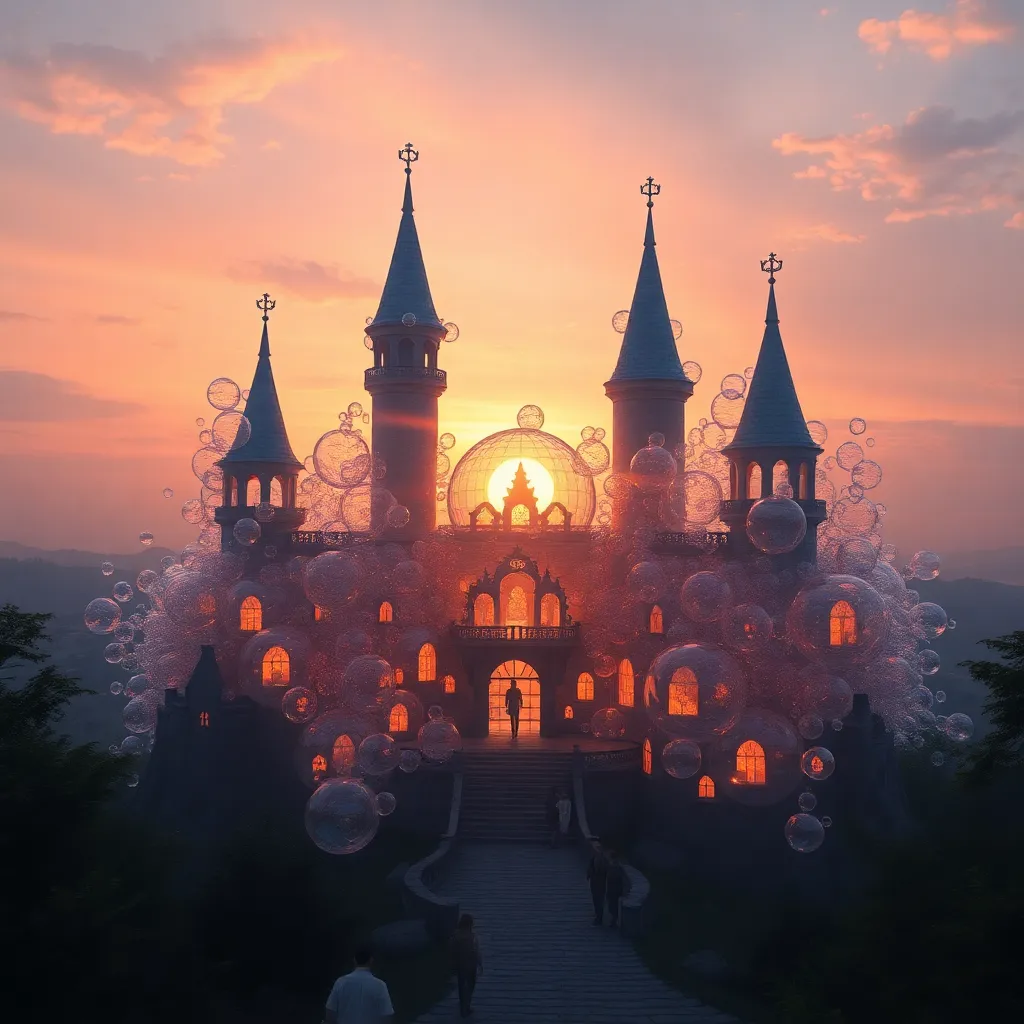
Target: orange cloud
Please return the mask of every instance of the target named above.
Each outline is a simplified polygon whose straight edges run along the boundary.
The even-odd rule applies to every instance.
[[[1004,226],[1013,229],[1024,230],[1024,211],[1019,211],[1003,224]]]
[[[1024,206],[1024,156],[1009,146],[1024,128],[1024,111],[1002,112],[987,118],[958,118],[950,108],[935,106],[913,111],[902,125],[877,124],[857,133],[810,138],[789,132],[774,140],[772,146],[783,155],[809,155],[816,161],[794,175],[799,178],[826,178],[834,191],[856,189],[865,201],[889,201],[895,204],[885,219],[889,222],[906,222],[932,216],[966,215],[999,208]]]
[[[861,21],[858,31],[859,36],[873,52],[884,55],[889,52],[895,42],[901,42],[911,49],[924,52],[933,60],[939,61],[947,59],[957,50],[1010,40],[1014,33],[1014,26],[988,19],[983,4],[977,0],[957,0],[950,12],[943,15],[906,9],[897,20],[884,21],[872,18]]]
[[[357,277],[341,270],[337,266],[322,264],[312,260],[301,261],[288,259],[265,261],[254,261],[229,269],[228,274],[232,279],[264,285],[276,286],[289,293],[312,302],[325,302],[348,298],[374,298],[380,295],[380,285],[372,280]]]
[[[232,138],[221,131],[228,106],[259,103],[278,85],[301,78],[313,65],[338,59],[343,51],[334,43],[299,40],[225,40],[192,46],[179,46],[154,60],[139,52],[98,45],[60,44],[51,48],[46,58],[25,54],[0,57],[0,102],[26,120],[45,125],[55,134],[93,135],[102,138],[105,146],[138,155],[163,157],[185,166],[208,167],[221,161]]]
[[[803,242],[822,241],[837,244],[857,244],[864,241],[866,236],[843,231],[830,223],[821,223],[794,231],[791,236],[795,242]]]

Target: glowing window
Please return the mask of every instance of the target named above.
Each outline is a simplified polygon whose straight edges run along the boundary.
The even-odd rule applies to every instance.
[[[449,674],[444,676],[442,679],[442,689],[444,693],[451,694],[456,692],[456,682],[454,676]]]
[[[572,720],[574,717],[574,710],[571,705],[567,705],[564,710],[563,716],[565,720]]]
[[[312,758],[311,765],[311,769],[314,781],[319,781],[327,771],[327,762],[325,757],[321,754],[317,754]]]
[[[432,681],[436,678],[436,654],[435,649],[432,644],[426,643],[421,646],[418,656],[418,679],[421,682]]]
[[[390,602],[386,601],[381,603],[379,610],[379,622],[384,623],[389,623],[393,621],[393,607]]]
[[[262,608],[260,600],[252,595],[242,601],[240,608],[240,630],[257,632],[262,629]]]
[[[209,713],[204,711],[200,713],[199,718],[199,723],[201,727],[209,727],[210,722],[209,717]]]
[[[393,669],[394,682],[396,686],[401,686],[404,681],[404,670],[399,667]]]
[[[332,752],[332,762],[335,769],[339,773],[349,771],[355,765],[356,749],[353,741],[347,734],[341,734],[335,741]]]
[[[512,588],[509,594],[506,612],[506,625],[528,625],[528,609],[525,589],[517,585]]]
[[[283,498],[283,491],[282,482],[280,477],[275,477],[271,479],[270,502],[271,505],[278,508],[282,507],[284,503]]]
[[[314,621],[329,621],[331,617],[331,610],[328,608],[324,608],[317,605],[314,608]]]
[[[736,758],[736,775],[733,781],[738,784],[745,785],[765,785],[765,753],[760,744],[752,740],[746,740],[738,747]]]
[[[846,600],[839,600],[832,608],[830,614],[830,645],[834,647],[847,646],[854,646],[857,642],[857,635],[856,616],[853,608]]]
[[[815,755],[811,760],[811,767],[812,773],[817,776],[824,771],[824,762],[819,756]]]
[[[760,466],[753,462],[748,468],[747,473],[747,497],[750,499],[758,499],[762,497],[762,472]]]
[[[687,667],[681,667],[675,671],[669,683],[668,698],[668,715],[695,716],[699,714],[699,705],[698,701],[699,687],[693,671]]]
[[[808,489],[808,479],[809,481],[808,467],[806,463],[801,463],[799,471],[799,484],[798,495],[801,500],[809,498]]]
[[[523,694],[523,701],[520,711],[520,735],[538,735],[540,730],[540,684],[537,672],[531,665],[519,660],[509,660],[498,666],[491,675],[488,691],[488,730],[490,735],[510,736],[511,732],[510,719],[506,712],[504,698],[513,678],[516,682]]]
[[[525,504],[516,504],[511,511],[511,522],[512,526],[528,526],[530,523],[530,510]]]
[[[477,596],[474,602],[474,624],[477,626],[492,626],[495,624],[494,601],[490,594],[482,593]]]
[[[619,663],[618,672],[618,704],[630,707],[634,706],[634,676],[633,667],[629,659],[624,659]]]
[[[782,460],[778,460],[773,467],[773,494],[777,496],[791,497],[792,493],[792,489],[789,478],[789,469],[787,464]]]
[[[309,709],[310,702],[310,698],[306,696],[300,696],[295,701],[295,710],[301,715],[305,715]]]
[[[275,646],[269,649],[263,657],[262,666],[262,682],[264,686],[280,686],[287,685],[290,680],[290,659],[288,653],[283,647]]]
[[[594,687],[595,685],[593,676],[587,672],[583,672],[578,676],[577,685],[577,699],[583,701],[590,701],[594,700]]]
[[[664,633],[664,619],[662,609],[657,604],[651,610],[649,622],[649,631],[651,634],[660,635]]]
[[[408,732],[409,727],[409,717],[407,708],[404,704],[398,703],[392,707],[389,717],[389,731],[393,734]]]
[[[642,747],[642,768],[644,773],[649,775],[652,774],[652,765],[653,761],[651,741],[645,737]]]
[[[559,600],[557,595],[549,593],[542,596],[541,601],[541,626],[554,626],[556,627],[561,625],[561,609]]]
[[[705,775],[700,778],[698,785],[698,797],[701,799],[715,799],[715,784],[713,780],[710,776]]]
[[[246,488],[246,506],[255,506],[259,504],[261,500],[261,486],[257,477],[252,477],[247,481]]]

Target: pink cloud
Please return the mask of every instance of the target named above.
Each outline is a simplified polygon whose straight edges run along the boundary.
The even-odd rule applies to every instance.
[[[159,58],[106,46],[63,44],[52,47],[46,57],[25,54],[0,57],[0,102],[26,120],[45,125],[55,134],[95,135],[107,146],[141,156],[159,156],[187,166],[208,167],[221,161],[232,138],[221,130],[228,106],[260,103],[276,86],[300,78],[314,65],[340,58],[342,50],[332,42],[297,40],[226,40],[173,48]]]
[[[830,223],[821,223],[794,231],[791,236],[794,241],[805,242],[822,241],[837,244],[857,244],[863,242],[866,236],[847,232]]]
[[[983,3],[978,0],[957,0],[947,14],[939,14],[908,9],[902,13],[898,19],[887,21],[870,18],[861,22],[858,31],[860,39],[866,43],[871,51],[883,55],[889,52],[896,41],[902,43],[911,49],[924,52],[934,61],[947,60],[955,51],[971,47],[1007,41],[1014,35],[1014,26],[988,19]]]
[[[789,132],[774,140],[772,146],[785,156],[806,155],[815,161],[793,175],[802,179],[826,179],[835,191],[857,190],[863,200],[892,203],[887,222],[907,222],[933,216],[965,215],[1008,207],[1024,207],[1024,156],[1011,145],[1024,128],[1024,111],[1002,112],[987,118],[957,118],[951,109],[935,105],[912,112],[902,125],[877,124],[860,132],[811,138]]]
[[[380,284],[371,280],[355,276],[332,265],[324,264],[311,260],[278,259],[265,261],[254,261],[228,269],[228,276],[235,280],[274,286],[300,298],[316,303],[353,298],[373,298],[380,294]]]
[[[1004,226],[1013,229],[1024,230],[1024,211],[1019,211],[1004,223]]]

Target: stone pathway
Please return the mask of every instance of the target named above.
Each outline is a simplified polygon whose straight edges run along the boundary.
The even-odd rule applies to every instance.
[[[737,1019],[685,996],[651,975],[628,940],[610,926],[593,926],[593,912],[580,855],[573,849],[552,850],[540,845],[462,844],[439,892],[459,899],[462,911],[472,913],[482,949],[485,973],[478,981],[471,1021],[486,1024],[724,1024]],[[459,1020],[457,996],[453,989],[445,999],[419,1018],[416,1024],[447,1024]]]

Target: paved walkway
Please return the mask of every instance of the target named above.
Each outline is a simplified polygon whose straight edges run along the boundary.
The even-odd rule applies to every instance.
[[[472,1021],[487,1024],[724,1024],[737,1019],[687,997],[650,974],[629,941],[611,926],[596,927],[581,859],[575,850],[511,844],[464,844],[456,854],[440,892],[460,899],[461,910],[474,915],[486,971],[477,983]],[[418,1020],[416,1024],[448,1024],[459,1019],[455,990]]]

